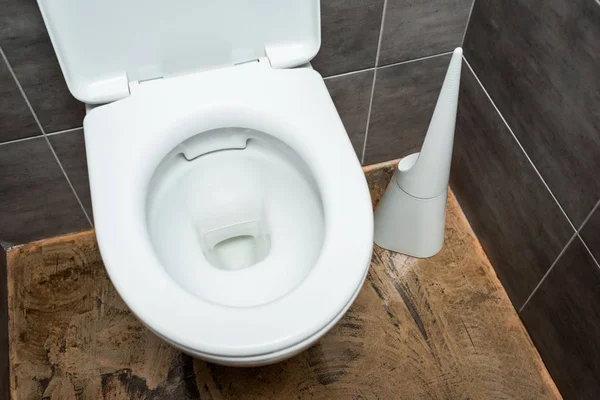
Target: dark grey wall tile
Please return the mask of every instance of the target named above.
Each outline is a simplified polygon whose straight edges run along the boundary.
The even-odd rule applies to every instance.
[[[572,228],[494,108],[466,64],[463,66],[451,177],[451,186],[515,307],[520,308],[574,233]]]
[[[16,139],[38,135],[42,133],[39,128],[21,93],[18,88],[4,61],[0,57],[0,143]]]
[[[469,14],[473,0],[388,0],[379,59],[379,65],[384,65],[451,51],[460,45],[466,28]]]
[[[73,98],[67,88],[61,71],[35,0],[0,0],[0,43],[44,129],[48,133],[80,126],[84,116],[84,106]]]
[[[331,95],[355,150],[357,156],[361,161],[362,156],[367,119],[374,72],[375,71],[371,70],[340,76],[325,80],[326,85]]]
[[[10,399],[9,392],[9,362],[8,313],[7,267],[6,253],[0,244],[0,398],[5,399]]]
[[[594,212],[590,218],[586,223],[582,229],[580,233],[584,241],[596,259],[596,260],[600,261],[600,205]]]
[[[51,151],[46,139],[42,137],[0,145],[0,238],[5,242],[12,244],[20,244],[65,233],[78,231],[91,228],[83,212]]]
[[[49,136],[48,138],[80,200],[84,206],[89,217],[92,218],[92,209],[89,182],[86,153],[83,128],[73,131],[71,131]]]
[[[600,7],[593,1],[549,0],[544,2],[523,0],[509,1],[476,1],[464,45],[466,56],[508,123],[574,224],[579,226],[600,196],[600,181],[597,177],[600,166],[600,40]]]
[[[571,244],[520,314],[523,319],[532,339],[535,344],[558,388],[565,399],[596,399],[600,397],[600,305],[600,270],[577,237]]]
[[[383,12],[384,0],[321,0],[321,31],[322,41],[320,51],[312,61],[313,67],[324,76],[328,76],[373,67],[375,63],[379,34]]]
[[[420,150],[441,88],[451,55],[446,55],[378,69],[377,73],[364,161],[366,165],[398,158]]]

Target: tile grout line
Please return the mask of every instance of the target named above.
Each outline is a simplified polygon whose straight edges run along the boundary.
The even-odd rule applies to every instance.
[[[461,47],[464,47],[464,43],[466,36],[468,28],[471,18],[475,3],[476,0],[473,0],[471,6],[467,20],[467,21],[463,35],[461,42]]]
[[[520,314],[526,306],[550,273],[558,262],[559,260],[566,251],[570,245],[575,239],[579,237],[576,231],[563,248],[554,261],[540,280],[521,307],[519,308],[518,313]]]
[[[578,234],[583,229],[585,225],[592,216],[596,210],[597,210],[600,205],[600,198],[595,205],[589,213],[581,224],[578,230],[577,229]]]
[[[364,137],[362,153],[360,162],[362,166],[365,160],[367,140],[368,136],[373,102],[376,80],[378,66],[381,46],[384,28],[385,19],[386,15],[387,4],[387,0],[384,0],[380,29],[377,46],[373,78],[368,108],[366,125],[365,130],[365,137]]]
[[[89,223],[91,228],[94,228],[94,226],[78,195],[68,176],[61,163],[48,137],[49,136],[44,135],[48,145],[56,160],[68,183],[71,188],[73,193],[77,200],[85,216]]]
[[[350,71],[338,74],[332,75],[325,77],[323,77],[323,80],[326,80],[333,79],[350,75],[356,74],[358,73],[371,71],[375,69],[375,67],[372,67],[368,68]]]
[[[577,230],[565,211],[558,201],[539,171],[520,142],[502,114],[489,94],[485,88],[477,75],[464,55],[463,54],[463,59],[485,94],[509,131],[519,147],[540,179],[561,211],[574,232],[577,232]]]
[[[57,163],[73,193],[91,227],[93,228],[93,224],[84,207],[59,159],[46,134],[38,118],[17,77],[11,65],[2,48],[0,46],[0,55],[4,61],[24,100],[36,122],[52,153]]]
[[[598,268],[600,268],[600,263],[595,257],[586,243],[581,236],[580,236],[578,232],[577,235],[581,241],[592,259]]]
[[[450,52],[445,52],[431,55],[403,61],[393,63],[379,66],[380,67],[373,67],[351,71],[329,76],[323,78],[323,80],[328,80],[355,74],[365,72],[376,70],[384,69],[390,67],[398,66],[404,64],[421,61],[428,59],[442,56],[449,55],[453,53],[453,51],[448,51]]]
[[[3,142],[0,143],[0,146],[14,144],[12,143],[17,143],[34,139],[38,138],[42,138],[44,136],[43,134],[39,134],[39,135],[30,136],[28,137],[10,140]]]
[[[31,104],[14,71],[11,65],[2,48],[0,46],[0,53],[3,59],[6,64],[8,69],[24,100],[34,119],[40,130],[42,136],[45,136],[45,132],[38,118],[36,113],[35,113]]]
[[[377,70],[384,69],[410,63],[422,61],[429,59],[448,55],[453,54],[453,51],[447,51],[449,52],[445,52],[431,55],[413,59],[397,62],[380,66],[376,68]]]
[[[44,134],[40,134],[38,135],[30,136],[28,137],[10,140],[4,142],[0,142],[0,146],[6,145],[10,145],[11,144],[25,141],[44,137]],[[75,127],[77,128],[72,128],[64,130],[53,132],[51,133],[47,133],[46,136],[52,136],[65,133],[68,133],[83,129],[83,127]]]
[[[363,145],[360,163],[364,166],[366,151],[367,139],[369,131],[370,120],[371,118],[372,106],[376,81],[377,69],[375,69],[373,73],[372,85],[371,90],[368,109],[367,113],[367,117],[365,131],[365,136],[363,141]]]
[[[76,127],[58,131],[53,132],[49,133],[46,133],[46,136],[52,136],[60,134],[73,132],[78,130],[82,130],[83,128],[83,126],[78,126],[80,127]]]
[[[37,125],[40,130],[40,135],[38,135],[26,138],[23,138],[11,141],[12,142],[27,140],[34,138],[44,136],[44,131],[38,119],[36,114],[34,113],[31,105],[18,79],[6,55],[3,50],[2,46],[0,46],[0,56],[3,60],[7,68],[17,87],[33,117]],[[5,142],[4,144],[10,142]]]
[[[586,218],[585,218],[577,232],[577,234],[585,247],[589,253],[593,260],[600,269],[600,263],[596,258],[581,235],[580,233],[585,226],[586,224],[598,208],[599,208],[600,204],[600,198],[598,201]]]

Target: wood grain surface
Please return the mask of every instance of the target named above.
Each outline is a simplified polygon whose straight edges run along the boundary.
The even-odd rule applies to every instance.
[[[368,278],[355,302],[343,319],[313,347],[290,360],[261,368],[232,368],[202,362],[180,353],[149,332],[129,311],[106,276],[93,231],[28,244],[8,253],[10,330],[11,393],[14,399],[340,399],[543,399],[560,397],[539,356],[452,195],[450,194],[447,217],[446,243],[441,252],[433,258],[419,260],[375,247]],[[381,195],[393,170],[392,164],[365,168],[375,200]]]

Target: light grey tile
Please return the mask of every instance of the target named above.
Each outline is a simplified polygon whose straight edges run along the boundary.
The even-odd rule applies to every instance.
[[[339,113],[359,160],[361,161],[368,113],[370,97],[374,72],[375,71],[371,70],[340,76],[325,80],[327,87]]]
[[[575,239],[562,256],[523,310],[521,316],[533,341],[564,399],[597,399],[600,392],[600,306],[600,270],[579,239]]]
[[[92,218],[92,208],[90,192],[86,153],[83,128],[76,130],[53,135],[48,137],[65,171],[79,198],[84,206],[89,217]]]
[[[74,232],[91,228],[76,198],[53,155],[45,138],[42,137],[0,145],[0,239],[12,245],[25,243],[70,232]]]
[[[12,140],[38,135],[42,133],[15,82],[5,62],[0,57],[0,143]]]
[[[36,1],[32,0],[0,0],[0,43],[44,129],[48,133],[80,126],[85,113],[83,104],[74,99],[67,88],[55,54],[51,44]]]
[[[600,6],[594,1],[549,0],[545,1],[516,0],[512,1],[476,1],[465,41],[465,53],[467,58],[506,120],[575,226],[579,226],[600,197],[600,132]]]
[[[451,176],[451,186],[464,212],[516,309],[521,307],[575,232],[491,103],[467,66],[463,65]]]
[[[379,65],[384,65],[423,57],[448,52],[461,45],[462,38],[466,28],[469,14],[473,0],[388,0],[380,53]]]
[[[384,0],[321,0],[321,33],[322,39],[320,51],[312,61],[312,66],[324,76],[328,76],[373,67],[375,62],[383,9]]]
[[[420,150],[437,100],[450,59],[450,55],[446,55],[378,69],[376,79],[365,157],[365,164],[372,164],[402,157]]]

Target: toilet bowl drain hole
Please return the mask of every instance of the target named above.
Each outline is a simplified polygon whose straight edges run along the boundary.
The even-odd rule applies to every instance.
[[[221,227],[201,234],[201,247],[206,258],[212,266],[219,269],[232,271],[250,267],[262,261],[268,254],[270,250],[270,238],[266,231],[265,227],[261,220],[257,219]]]
[[[226,239],[216,244],[212,249],[211,254],[207,257],[213,266],[220,269],[229,270],[237,270],[249,267],[263,260],[268,253],[268,249],[265,243],[260,243],[264,240],[251,235],[241,235]]]

